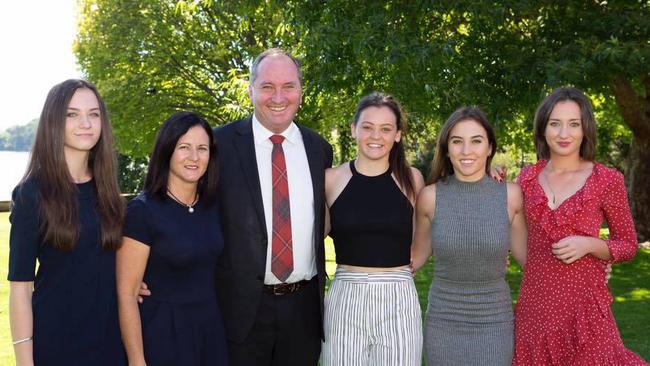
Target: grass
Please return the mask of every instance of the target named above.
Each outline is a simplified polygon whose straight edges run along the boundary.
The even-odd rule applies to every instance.
[[[650,361],[650,250],[641,249],[634,260],[623,264],[619,264],[614,266],[610,285],[615,301],[612,307],[625,345],[645,359]],[[9,286],[6,280],[7,272],[9,232],[10,227],[7,212],[0,212],[0,366],[15,365],[9,325],[8,304]],[[426,308],[428,290],[433,276],[433,266],[431,261],[417,272],[415,280],[423,313]],[[509,267],[507,278],[512,290],[513,301],[516,299],[522,274],[521,270],[515,263]],[[336,266],[332,241],[328,238],[326,242],[326,269],[330,278],[333,278]]]

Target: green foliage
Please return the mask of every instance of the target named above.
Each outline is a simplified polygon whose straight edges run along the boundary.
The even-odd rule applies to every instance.
[[[606,157],[605,151],[629,144],[629,134],[621,124],[621,118],[611,114],[616,109],[613,98],[602,96],[609,91],[609,81],[615,74],[636,82],[650,70],[647,60],[650,53],[650,13],[647,2],[592,2],[570,1],[559,4],[533,1],[519,2],[508,1],[400,2],[362,2],[332,1],[324,4],[301,7],[297,12],[299,23],[310,29],[303,43],[311,81],[323,95],[335,95],[354,100],[374,89],[386,90],[397,96],[411,113],[416,138],[429,141],[421,126],[441,122],[458,106],[470,104],[478,105],[487,112],[496,128],[500,144],[526,152],[534,151],[530,135],[535,107],[550,88],[570,84],[582,88],[603,101],[597,107],[600,112],[608,117],[601,136],[610,137],[601,148],[601,156]]]
[[[174,110],[190,109],[204,114],[213,125],[222,124],[252,112],[247,97],[247,68],[254,57],[266,47],[280,46],[303,58],[304,98],[298,120],[316,129],[335,144],[337,162],[348,160],[355,153],[348,126],[358,98],[376,89],[396,95],[409,115],[408,156],[421,168],[429,165],[437,129],[450,113],[461,105],[477,105],[486,111],[496,129],[501,153],[509,154],[516,170],[522,163],[535,161],[531,133],[536,104],[554,87],[572,84],[585,90],[594,101],[599,121],[600,144],[598,158],[623,170],[633,135],[621,118],[622,101],[613,98],[611,89],[614,78],[633,85],[638,95],[643,96],[645,78],[650,76],[650,11],[648,2],[588,2],[573,0],[560,3],[532,1],[478,1],[460,0],[452,2],[400,1],[384,2],[332,1],[163,1],[83,0],[76,50],[82,68],[98,85],[108,102],[122,154],[143,157],[148,152],[159,124]]]
[[[81,2],[79,32],[75,46],[77,57],[88,78],[97,84],[107,102],[115,128],[119,149],[124,154],[145,157],[149,151],[158,128],[169,114],[181,110],[191,110],[202,114],[215,126],[250,113],[246,90],[247,66],[254,56],[265,48],[277,45],[291,49],[295,46],[293,28],[281,21],[285,10],[281,2],[244,1],[240,2],[148,0],[144,1],[89,0]]]
[[[622,171],[629,171],[629,165],[626,159],[630,151],[632,136],[630,129],[626,127],[622,120],[621,116],[611,96],[602,95],[598,95],[592,98],[592,102],[595,106],[596,110],[597,130],[598,141],[597,150],[597,160],[607,165],[615,167]]]
[[[0,150],[9,151],[30,151],[35,136],[36,128],[38,124],[38,119],[35,119],[24,125],[14,126],[9,128],[3,132],[0,133]]]
[[[140,157],[132,157],[118,153],[118,181],[121,192],[127,194],[134,194],[140,192],[143,188],[149,159]]]

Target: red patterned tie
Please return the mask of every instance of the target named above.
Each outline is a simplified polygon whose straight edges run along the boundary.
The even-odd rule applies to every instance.
[[[284,137],[280,135],[274,135],[269,138],[273,142],[272,159],[272,171],[273,193],[272,204],[273,208],[272,221],[272,261],[271,268],[272,272],[280,281],[285,282],[293,270],[292,236],[291,229],[290,204],[285,158],[282,146]]]

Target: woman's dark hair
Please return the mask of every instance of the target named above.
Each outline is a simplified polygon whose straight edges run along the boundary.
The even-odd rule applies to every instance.
[[[406,159],[404,145],[404,141],[406,129],[406,120],[400,104],[395,98],[388,94],[379,92],[373,92],[360,100],[356,107],[352,123],[356,126],[359,120],[361,114],[367,107],[387,107],[392,111],[396,119],[396,127],[398,131],[402,131],[402,135],[400,141],[394,143],[389,154],[389,165],[391,170],[394,174],[398,184],[402,187],[409,198],[415,199],[415,189],[411,169]]]
[[[555,106],[558,102],[569,101],[575,102],[579,107],[581,111],[581,124],[583,132],[583,139],[581,143],[579,153],[580,157],[591,162],[595,159],[596,151],[596,123],[592,106],[589,100],[582,91],[574,87],[561,87],[554,90],[542,101],[537,110],[534,121],[534,138],[536,149],[538,159],[550,159],[550,151],[545,136],[545,130],[552,112]]]
[[[172,114],[163,124],[157,134],[151,155],[144,186],[144,191],[152,195],[156,195],[162,198],[167,196],[170,161],[180,137],[187,133],[189,129],[195,126],[201,126],[208,136],[209,140],[209,159],[207,169],[203,176],[199,179],[197,192],[202,201],[207,205],[212,205],[216,197],[216,191],[218,179],[218,170],[217,147],[211,128],[206,120],[193,112],[184,111]]]
[[[432,184],[454,174],[454,170],[448,155],[448,144],[451,131],[459,123],[468,120],[472,120],[477,122],[485,129],[491,150],[486,162],[485,171],[489,175],[491,162],[496,152],[497,146],[496,135],[485,114],[479,107],[465,106],[454,111],[446,121],[439,132],[435,150],[435,154],[432,163],[431,172],[426,184]]]
[[[124,213],[124,202],[120,195],[117,179],[116,160],[113,145],[113,138],[106,108],[103,100],[93,84],[85,80],[69,79],[53,87],[48,94],[40,116],[29,164],[23,182],[32,178],[38,183],[40,199],[40,229],[45,242],[61,250],[72,250],[79,237],[79,228],[80,224],[77,199],[77,188],[70,175],[64,154],[64,146],[67,110],[74,93],[80,89],[87,89],[93,92],[99,103],[101,126],[100,138],[89,152],[88,165],[93,177],[95,191],[97,195],[97,212],[100,220],[102,248],[115,249],[121,244]]]

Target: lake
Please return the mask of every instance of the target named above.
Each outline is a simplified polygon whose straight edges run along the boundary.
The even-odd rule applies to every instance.
[[[0,201],[7,201],[11,200],[11,194],[14,187],[16,186],[23,176],[29,160],[29,152],[0,151]]]

